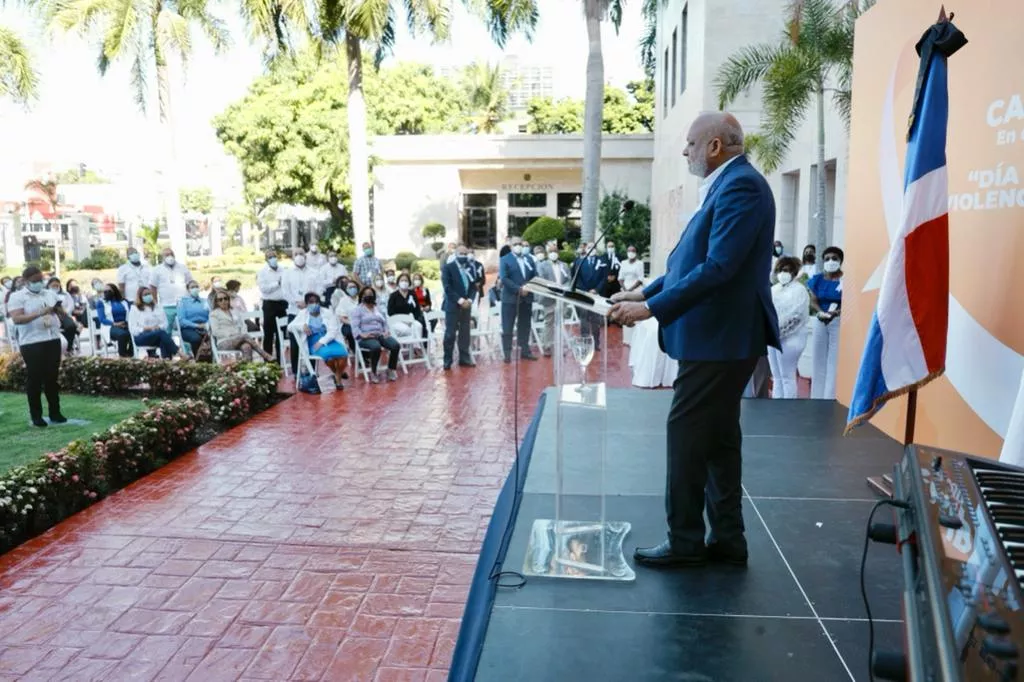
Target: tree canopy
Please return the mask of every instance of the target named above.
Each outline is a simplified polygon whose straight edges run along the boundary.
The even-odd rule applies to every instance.
[[[349,207],[346,63],[344,57],[334,53],[319,60],[311,50],[291,59],[278,60],[268,74],[254,81],[244,99],[232,104],[212,122],[219,139],[240,164],[247,203],[259,209],[272,204],[291,204],[321,207],[329,211],[336,226],[344,230],[351,227]],[[367,74],[365,85],[369,132],[376,135],[456,132],[465,128],[467,121],[467,100],[464,92],[422,64],[403,63]]]
[[[213,191],[208,187],[195,187],[193,188],[182,188],[179,193],[181,206],[183,211],[205,214],[211,213],[214,207],[214,198]]]
[[[626,91],[610,86],[605,88],[602,132],[612,134],[644,133],[653,131],[654,117],[653,85],[652,81],[633,81],[628,84]],[[534,134],[578,134],[583,132],[584,101],[568,98],[557,100],[550,98],[535,98],[528,105],[527,114],[529,118],[526,132]]]

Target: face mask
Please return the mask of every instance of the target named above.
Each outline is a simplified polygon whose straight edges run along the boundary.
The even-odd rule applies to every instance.
[[[319,252],[318,246],[315,245],[310,248],[311,253],[316,254]]]
[[[294,259],[295,266],[301,268],[305,266],[306,260],[304,256],[296,256]]]
[[[394,284],[396,278],[392,275],[390,275],[386,277],[388,284]]]
[[[9,290],[12,288],[12,283],[9,281],[4,281],[2,284],[3,288]]]
[[[368,305],[373,305],[376,301],[376,295],[368,294],[363,298],[363,302]]]
[[[637,255],[635,251],[628,251],[627,254],[629,260],[635,260]]]
[[[272,257],[267,259],[268,266],[272,268],[272,269],[276,269],[278,265],[278,262],[276,257]]]
[[[68,290],[68,293],[72,295],[72,296],[76,296],[80,293],[80,289],[77,287],[73,287]]]
[[[358,292],[358,288],[354,286],[350,287],[348,287],[347,292],[349,296],[354,297],[356,296]]]
[[[375,279],[377,280],[374,280],[374,286],[380,289],[383,285],[383,280],[379,279]]]
[[[61,290],[59,286],[55,287],[50,287],[50,290],[55,293],[59,294]]]
[[[463,265],[467,263],[469,259],[468,255],[460,254],[456,256],[456,261],[457,259],[458,263],[463,264]]]
[[[823,264],[823,268],[825,272],[830,273],[834,273],[840,270],[841,265],[839,261],[833,260],[828,260]]]
[[[615,248],[612,246],[607,246],[606,251],[609,255],[613,255],[615,252]]]
[[[148,304],[152,304],[154,299],[152,295],[150,294],[144,294],[141,299],[143,303]]]
[[[338,259],[335,257],[329,257],[328,260],[329,264],[334,265],[338,264]]]
[[[409,286],[409,282],[408,282],[404,280],[398,283],[398,288],[403,292],[408,290]]]
[[[109,301],[113,300],[113,296],[112,292],[106,291],[108,292],[104,292],[103,296],[104,300]]]
[[[28,290],[33,293],[39,293],[44,289],[44,284],[41,280],[37,282],[29,282],[27,285]]]
[[[190,294],[194,299],[198,299],[200,295],[200,289],[196,288],[192,288],[188,290]]]
[[[517,256],[521,255],[522,251],[522,247],[519,245],[514,245],[512,248],[512,252]]]
[[[556,251],[552,251],[547,254],[549,260],[553,262],[559,260],[559,255]]]
[[[166,266],[171,267],[175,266],[176,260],[174,256],[168,256],[164,258],[164,262]]]
[[[131,253],[128,256],[128,261],[134,265],[138,265],[141,259],[138,253]]]
[[[373,254],[373,249],[371,248],[365,248],[363,251],[364,256],[367,257],[371,257]]]
[[[423,283],[422,280],[413,280],[415,281],[413,283],[416,288],[421,287]]]
[[[780,246],[775,246],[774,249],[774,254],[777,256],[781,256],[783,252],[783,248]]]
[[[320,311],[320,305],[317,303],[311,303],[307,305],[307,310],[310,315],[318,315]]]
[[[104,285],[98,282],[93,284],[93,287],[95,291],[100,292],[104,290]]]
[[[790,283],[793,279],[792,274],[786,271],[778,272],[777,278],[780,284],[786,285]]]
[[[223,285],[222,281],[218,280],[214,280],[211,285],[215,288],[221,288]]]

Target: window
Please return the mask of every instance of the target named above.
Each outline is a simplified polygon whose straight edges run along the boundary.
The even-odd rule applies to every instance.
[[[687,81],[687,48],[688,26],[688,7],[684,7],[681,18],[681,34],[679,64],[679,90],[680,94],[685,92]]]
[[[546,193],[510,193],[508,196],[510,208],[545,208],[547,204],[547,197]]]
[[[671,51],[672,57],[671,66],[671,77],[672,87],[670,88],[671,92],[671,103],[673,107],[676,103],[676,91],[675,86],[677,82],[677,55],[678,39],[677,30],[674,30],[672,36],[672,44]]]
[[[669,51],[666,46],[664,53],[663,66],[663,83],[662,92],[663,116],[667,116],[668,111],[669,91],[669,71],[670,67],[669,58]]]
[[[478,194],[464,194],[462,198],[464,207],[463,220],[462,241],[469,247],[475,249],[483,249],[496,248],[497,240],[497,223],[496,216],[497,194],[480,193]]]
[[[557,196],[557,217],[565,222],[566,226],[566,239],[571,242],[578,240],[581,234],[582,200],[582,194],[578,193],[559,193]]]

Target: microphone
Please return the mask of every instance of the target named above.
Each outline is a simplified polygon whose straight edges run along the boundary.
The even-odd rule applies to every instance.
[[[609,224],[599,235],[597,239],[592,244],[589,250],[582,256],[581,261],[589,257],[593,252],[599,242],[603,241],[611,224]],[[614,223],[618,223],[625,214],[633,210],[635,203],[633,200],[626,200],[623,204]],[[582,269],[582,261],[573,276],[569,288],[570,292],[576,292],[578,276]]]

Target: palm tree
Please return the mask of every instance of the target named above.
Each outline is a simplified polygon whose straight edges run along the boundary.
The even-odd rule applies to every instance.
[[[31,57],[25,44],[14,31],[4,26],[0,26],[0,98],[10,97],[18,101],[26,102],[37,96],[38,88],[38,76],[33,67]]]
[[[815,241],[819,254],[827,246],[825,155],[825,131],[826,94],[831,94],[834,105],[848,126],[849,122],[854,26],[856,18],[874,4],[874,0],[849,0],[838,7],[832,0],[793,0],[788,9],[786,26],[779,41],[745,47],[729,58],[719,71],[715,84],[722,109],[757,83],[763,86],[762,100],[763,112],[760,133],[750,136],[749,148],[764,170],[770,173],[782,164],[812,102],[817,110],[817,152]]]
[[[264,17],[263,21],[250,21],[250,30],[256,36],[286,47],[280,37],[296,30],[306,33],[322,53],[335,51],[343,40],[348,68],[348,94],[349,176],[354,234],[357,242],[370,241],[369,201],[369,158],[366,127],[366,109],[363,91],[363,46],[374,49],[376,67],[394,45],[399,6],[405,13],[410,31],[414,34],[426,33],[439,42],[449,38],[452,0],[316,0],[316,21],[304,22],[301,12],[289,12],[288,7],[300,0],[270,0],[269,11],[253,11],[246,3],[255,3],[262,8],[268,0],[243,0],[243,15]],[[487,25],[492,37],[502,47],[510,35],[521,31],[529,35],[537,20],[536,0],[462,0]]]
[[[177,57],[186,66],[193,48],[192,29],[197,28],[212,44],[218,53],[228,46],[229,37],[223,22],[209,12],[209,0],[43,0],[44,14],[50,26],[63,32],[76,31],[84,35],[95,35],[100,38],[98,68],[103,76],[114,61],[122,60],[131,62],[130,72],[137,105],[145,113],[148,77],[151,71],[155,73],[157,88],[158,118],[166,133],[168,157],[164,175],[167,228],[170,235],[172,248],[182,257],[186,253],[185,230],[180,204],[171,92],[170,59]]]
[[[480,134],[492,134],[498,131],[501,123],[507,117],[508,91],[503,85],[500,65],[474,62],[467,67],[463,75],[471,113],[471,127],[474,132]]]
[[[601,140],[603,121],[604,91],[604,72],[601,24],[606,18],[610,18],[617,32],[621,22],[624,0],[582,0],[588,39],[588,57],[586,69],[586,89],[584,107],[582,215],[581,236],[584,241],[592,241],[596,233],[600,195]]]
[[[42,195],[46,200],[54,216],[50,226],[56,226],[56,233],[54,245],[54,268],[55,276],[60,277],[60,266],[62,243],[62,229],[57,219],[59,203],[58,184],[56,180],[52,179],[34,179],[25,184],[25,190],[35,192]]]

